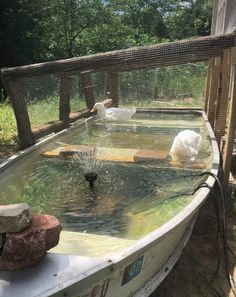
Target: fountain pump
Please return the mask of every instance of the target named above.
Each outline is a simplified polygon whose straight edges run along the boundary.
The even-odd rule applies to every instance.
[[[87,182],[88,180],[89,184],[89,185],[92,190],[94,187],[94,183],[97,178],[97,173],[93,172],[87,172],[89,173],[85,173],[84,176]]]

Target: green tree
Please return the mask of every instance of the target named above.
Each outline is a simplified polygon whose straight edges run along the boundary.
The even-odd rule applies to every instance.
[[[168,38],[168,33],[167,28],[164,22],[164,18],[163,17],[167,8],[166,4],[164,5],[164,0],[156,0],[158,1],[150,0],[112,0],[108,2],[113,6],[114,11],[123,19],[124,23],[133,29],[134,33],[134,39],[139,39],[140,35],[144,34],[153,37],[164,38]],[[169,1],[172,2],[172,0]]]
[[[188,0],[184,1],[176,0],[176,6],[175,10],[167,14],[165,22],[168,28],[169,34],[171,40],[187,38],[187,37],[196,36],[209,35],[210,33],[212,12],[212,4],[213,6],[212,0]]]
[[[73,0],[58,0],[53,2],[50,8],[54,13],[54,17],[50,19],[50,23],[48,24],[50,39],[50,49],[52,57],[61,58],[69,58],[69,57],[85,55],[90,53],[99,52],[125,47],[128,34],[129,34],[129,28],[122,22],[120,17],[114,13],[110,7],[107,4],[100,0],[81,1]]]
[[[1,0],[0,3],[0,68],[5,67],[15,66],[37,62],[45,60],[48,50],[45,35],[46,37],[46,21],[49,16],[47,8],[48,2],[47,0],[34,1],[28,0]],[[3,91],[1,93],[0,100],[4,98]],[[0,86],[2,91],[3,89],[3,85],[1,81]]]

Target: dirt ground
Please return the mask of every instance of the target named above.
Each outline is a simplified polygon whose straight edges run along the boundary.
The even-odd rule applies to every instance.
[[[211,198],[209,198],[207,202],[203,207],[200,213],[189,241],[184,250],[182,255],[168,276],[160,286],[150,297],[213,297],[217,296],[224,297],[234,297],[234,294],[230,291],[230,287],[227,279],[222,246],[220,243],[219,251],[217,251],[216,239],[217,225],[216,217]],[[230,249],[236,254],[236,215],[232,213],[227,215],[227,236]],[[231,272],[236,282],[236,258],[230,254],[230,268]],[[213,281],[214,272],[217,264],[217,254],[220,254],[220,268],[217,278]],[[214,288],[218,289],[216,292]]]

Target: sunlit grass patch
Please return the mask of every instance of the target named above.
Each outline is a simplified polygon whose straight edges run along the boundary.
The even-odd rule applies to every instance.
[[[5,152],[9,152],[17,150],[18,145],[17,138],[17,131],[15,118],[13,110],[11,106],[8,102],[4,103],[1,103],[0,106],[0,151]]]

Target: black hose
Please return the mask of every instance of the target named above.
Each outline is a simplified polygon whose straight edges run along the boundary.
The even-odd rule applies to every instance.
[[[220,209],[219,205],[217,201],[217,197],[212,187],[205,182],[200,183],[192,192],[187,192],[174,195],[169,198],[170,199],[175,199],[182,196],[187,195],[187,196],[195,194],[197,190],[204,187],[208,188],[214,199],[214,207],[216,212],[218,227],[217,231],[216,244],[218,241],[219,235],[221,236],[223,245],[224,257],[226,269],[227,276],[230,286],[235,297],[236,297],[236,291],[235,287],[234,280],[230,272],[229,258],[228,251],[228,250],[235,256],[234,254],[228,246],[226,235],[226,210],[224,198],[224,195],[221,183],[219,179],[214,173],[206,171],[199,174],[200,173],[192,175],[195,176],[201,176],[208,175],[214,178],[217,183],[218,187],[220,191],[220,199],[222,206],[222,216],[220,221]],[[217,276],[220,264],[220,259],[218,254],[216,269],[214,275],[214,279]],[[213,284],[212,282],[212,286],[214,286]],[[215,287],[216,293],[217,291]],[[218,251],[218,246],[217,249]]]
[[[229,258],[228,251],[229,250],[227,241],[226,232],[226,209],[225,204],[224,195],[221,183],[219,179],[214,173],[210,172],[204,172],[200,174],[200,176],[209,175],[213,177],[217,183],[218,187],[220,191],[220,195],[222,206],[222,229],[220,233],[222,238],[224,255],[225,262],[228,280],[231,287],[233,293],[235,297],[236,297],[236,290],[233,277],[232,276],[230,272]],[[205,186],[209,189],[211,188],[210,186],[206,184],[208,186]]]

